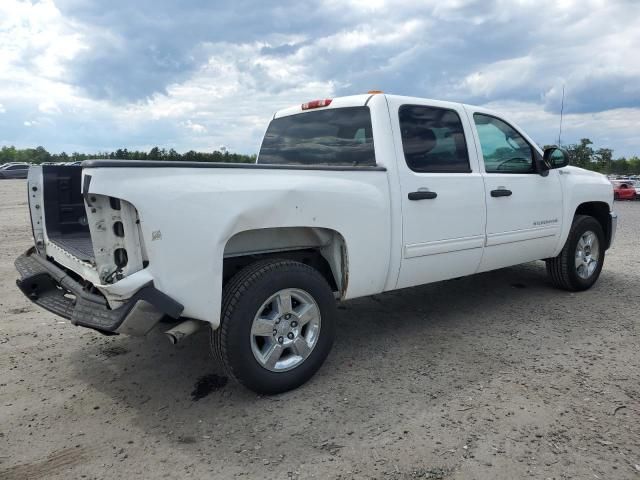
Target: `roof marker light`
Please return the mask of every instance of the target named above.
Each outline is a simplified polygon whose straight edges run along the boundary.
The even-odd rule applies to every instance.
[[[330,105],[332,101],[332,99],[318,99],[320,100],[315,100],[305,103],[303,103],[301,107],[303,111],[304,110],[312,109],[316,108],[325,107]]]
[[[366,93],[370,94],[383,94],[384,92],[380,90],[371,90]]]

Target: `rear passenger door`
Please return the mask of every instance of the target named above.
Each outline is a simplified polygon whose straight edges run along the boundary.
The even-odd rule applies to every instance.
[[[389,97],[389,104],[396,143],[396,154],[402,199],[402,259],[397,288],[405,287],[452,278],[474,273],[480,262],[484,243],[485,213],[483,181],[479,170],[469,123],[462,106],[445,102],[425,101]]]

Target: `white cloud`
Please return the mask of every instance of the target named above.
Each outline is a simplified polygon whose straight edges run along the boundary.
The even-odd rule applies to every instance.
[[[8,106],[17,115],[60,114],[60,105],[66,105],[71,111],[93,102],[83,97],[79,89],[66,82],[65,73],[69,62],[84,48],[81,35],[73,24],[64,18],[52,0],[45,0],[38,2],[11,0],[4,0],[0,5],[0,98],[3,112]],[[23,121],[22,125],[27,128],[49,122],[40,119]],[[12,141],[19,144],[19,137]]]
[[[38,105],[38,107],[39,111],[46,114],[58,114],[62,113],[60,108],[56,102],[51,100],[47,100],[42,102]]]
[[[562,135],[562,144],[577,143],[580,138],[589,138],[594,140],[597,148],[606,146],[617,145],[622,153],[638,154],[638,138],[637,133],[640,122],[640,109],[634,108],[621,108],[587,114],[565,113],[563,118]],[[560,115],[545,110],[542,105],[530,102],[497,101],[488,103],[482,106],[501,112],[506,115],[531,135],[540,145],[557,143],[557,138],[559,133]]]
[[[309,74],[314,70],[305,64],[306,59],[295,55],[276,59],[259,53],[266,44],[257,43],[241,45],[219,44],[207,45],[211,54],[206,64],[189,79],[181,83],[168,86],[166,94],[156,94],[145,101],[129,105],[122,113],[123,120],[137,128],[146,128],[149,119],[177,119],[181,125],[198,136],[189,139],[188,149],[199,149],[214,150],[221,144],[227,145],[230,151],[255,152],[270,118],[276,110],[320,96],[334,96],[334,86],[332,82],[319,82]],[[176,147],[188,148],[183,144]]]
[[[312,48],[324,50],[331,52],[332,50],[353,51],[362,49],[371,46],[383,46],[391,44],[400,44],[414,36],[425,24],[424,20],[416,19],[413,19],[398,23],[390,23],[382,21],[371,24],[365,24],[354,29],[340,31],[338,33],[321,38],[313,44]]]
[[[525,97],[536,98],[549,109],[559,110],[563,85],[567,92],[567,107],[575,112],[595,112],[627,106],[640,106],[640,63],[635,61],[640,44],[640,33],[635,22],[640,12],[640,3],[592,0],[585,3],[579,13],[571,9],[573,2],[567,0],[560,5],[547,5],[549,11],[556,11],[558,15],[549,15],[545,21],[531,26],[527,34],[538,39],[532,42],[525,55],[500,59],[479,65],[466,75],[455,87],[458,95],[469,95],[491,101],[501,98],[521,99]],[[527,0],[519,0],[524,7],[545,11],[544,4]],[[504,9],[509,16],[507,20],[512,22],[518,9]]]
[[[516,88],[524,82],[529,80],[540,72],[536,60],[529,56],[525,56],[496,62],[487,66],[483,71],[476,71],[471,73],[464,78],[457,88],[474,96],[490,96],[501,90]]]
[[[15,76],[26,73],[30,76],[36,75],[44,78],[59,79],[63,76],[65,62],[69,61],[83,49],[82,35],[75,30],[72,24],[64,19],[52,0],[44,0],[34,3],[16,0],[4,0],[0,5],[0,80],[10,80]]]
[[[179,52],[184,58],[162,50],[162,41],[177,21],[168,14],[152,21],[137,3],[126,3],[126,20],[92,0],[83,0],[82,7],[93,6],[92,14],[82,18],[75,2],[72,20],[53,0],[32,1],[4,0],[0,3],[0,114],[0,130],[8,141],[18,144],[41,144],[53,150],[102,150],[120,147],[147,148],[157,145],[178,150],[214,150],[224,143],[230,150],[254,154],[273,111],[304,101],[379,88],[394,93],[485,103],[513,114],[543,144],[556,137],[557,111],[563,84],[567,87],[565,127],[567,141],[589,135],[597,144],[607,141],[620,152],[640,152],[640,140],[635,132],[640,110],[640,62],[634,61],[640,48],[640,30],[636,26],[640,4],[621,0],[497,0],[481,2],[474,0],[424,0],[319,0],[305,6],[314,20],[311,26],[306,18],[288,17],[286,8],[265,9],[265,16],[240,38],[232,30],[207,29],[197,34],[181,23],[175,28],[190,32],[180,38],[193,44]],[[116,80],[127,64],[145,66],[123,82],[101,83],[101,75],[74,75],[82,63],[95,58],[108,72],[113,58],[120,67],[111,69]],[[159,83],[153,65],[166,69],[183,61],[194,66]],[[139,96],[121,95],[115,89],[127,87],[127,82],[140,82]],[[231,3],[211,6],[222,15],[237,15]],[[139,55],[124,58],[135,44]],[[157,12],[171,7],[158,0]],[[117,29],[124,20],[131,22],[127,29]],[[152,63],[139,62],[152,57]]]
[[[187,120],[186,122],[181,122],[180,125],[181,125],[195,133],[206,133],[207,131],[206,127],[200,124],[192,122],[191,120]]]

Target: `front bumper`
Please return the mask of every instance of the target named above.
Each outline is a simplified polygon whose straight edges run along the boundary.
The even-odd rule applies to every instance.
[[[156,289],[151,282],[140,289],[126,302],[116,309],[110,309],[105,298],[101,295],[89,292],[65,271],[52,262],[42,257],[33,247],[14,261],[21,278],[16,281],[18,287],[32,302],[53,313],[70,320],[72,324],[91,328],[107,334],[124,333],[132,335],[144,335],[165,315],[178,319],[183,311],[183,306],[162,292]]]

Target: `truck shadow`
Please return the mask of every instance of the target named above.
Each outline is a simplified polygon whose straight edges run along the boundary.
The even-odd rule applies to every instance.
[[[354,421],[373,422],[377,413],[387,410],[387,392],[404,392],[419,410],[432,408],[434,400],[452,402],[471,384],[489,384],[496,372],[514,371],[521,367],[522,359],[513,352],[535,348],[544,341],[547,349],[561,349],[569,328],[573,339],[581,335],[583,318],[576,306],[598,312],[597,295],[581,295],[555,290],[547,281],[543,264],[538,262],[450,281],[402,290],[345,302],[340,305],[336,344],[325,365],[310,382],[297,390],[273,397],[260,397],[229,380],[209,353],[209,331],[200,331],[174,347],[156,330],[145,338],[106,337],[101,342],[71,353],[75,375],[81,382],[113,399],[123,413],[133,414],[138,428],[189,450],[192,443],[214,440],[229,431],[243,430],[259,437],[261,429],[271,430],[277,438],[282,427],[282,417],[268,414],[286,405],[293,421],[300,419],[300,427],[291,427],[294,435],[310,435],[304,428],[310,423],[318,427],[317,435],[330,434],[330,427],[323,427],[325,415],[342,415]],[[606,294],[617,290],[618,277],[612,272],[603,272],[606,279],[594,287]],[[215,455],[233,455],[230,442],[225,444]]]

